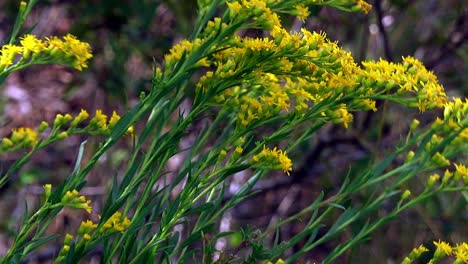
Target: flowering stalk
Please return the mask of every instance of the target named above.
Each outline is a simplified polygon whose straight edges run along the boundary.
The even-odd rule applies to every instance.
[[[110,118],[98,109],[92,119],[84,110],[74,117],[70,114],[58,115],[52,124],[44,123],[36,130],[26,128],[14,130],[10,137],[2,139],[1,151],[12,151],[22,148],[33,148],[13,168],[23,165],[33,152],[72,134],[104,135],[104,141],[85,165],[80,168],[83,144],[74,171],[53,192],[50,186],[45,187],[46,201],[39,214],[22,226],[19,238],[3,261],[22,257],[29,252],[27,238],[42,225],[35,237],[40,237],[50,221],[36,223],[35,219],[52,219],[64,206],[92,213],[90,200],[78,194],[88,174],[115,143],[129,131],[135,133],[135,145],[126,169],[114,180],[101,214],[83,221],[72,237],[67,235],[56,261],[78,262],[98,246],[103,246],[101,262],[106,263],[117,259],[122,263],[135,263],[183,261],[192,257],[191,249],[196,241],[206,241],[223,214],[250,196],[255,185],[272,170],[278,170],[287,175],[294,174],[294,156],[299,155],[296,147],[305,142],[326,124],[337,124],[352,130],[353,113],[359,111],[377,111],[376,100],[392,101],[423,112],[429,109],[444,108],[444,117],[437,119],[428,130],[414,122],[406,139],[393,153],[358,176],[344,180],[337,194],[320,194],[314,203],[294,216],[272,224],[267,231],[253,238],[247,234],[245,244],[250,245],[253,253],[245,260],[252,263],[273,260],[277,263],[293,263],[302,255],[345,232],[351,224],[365,220],[370,222],[329,254],[324,262],[329,263],[402,212],[439,193],[467,191],[467,165],[457,161],[457,156],[468,143],[468,102],[461,99],[449,100],[435,75],[413,57],[403,57],[401,63],[391,63],[383,60],[362,62],[359,66],[350,54],[328,39],[324,34],[302,29],[298,32],[290,32],[281,25],[280,15],[292,15],[303,21],[309,14],[308,5],[331,6],[342,10],[368,12],[371,6],[362,0],[286,1],[259,0],[209,1],[199,0],[200,15],[191,37],[173,46],[165,56],[163,66],[154,70],[153,87],[134,107],[121,117],[114,112]],[[2,56],[5,73],[36,63],[47,62],[62,63],[82,70],[91,56],[89,46],[70,36],[40,40],[30,35],[23,38],[20,46],[5,46]],[[281,245],[268,245],[272,233],[283,225],[305,216],[311,217],[303,231]],[[237,173],[244,173],[251,177],[227,200],[225,181]],[[262,38],[240,36],[238,32],[249,28],[265,30],[268,34]],[[419,189],[412,190],[406,185],[415,177],[423,177],[426,185]],[[357,194],[368,193],[368,200],[357,206],[346,206]],[[377,217],[373,215],[385,202],[395,205],[386,215]],[[201,258],[207,262],[212,261],[213,245],[208,245]],[[285,257],[287,249],[302,242],[301,250]],[[334,222],[321,236],[316,236],[326,220]],[[171,160],[183,160],[177,169],[167,169]],[[193,126],[201,130],[184,145]],[[134,132],[133,125],[142,121],[141,131]],[[190,108],[182,110],[182,102],[191,102]],[[41,141],[40,136],[48,131],[50,135]],[[338,208],[344,210],[333,220]],[[213,235],[217,239],[226,235],[222,233]],[[0,182],[0,187],[8,177],[9,173]],[[413,253],[412,259],[423,250]],[[446,171],[441,177],[440,169]]]

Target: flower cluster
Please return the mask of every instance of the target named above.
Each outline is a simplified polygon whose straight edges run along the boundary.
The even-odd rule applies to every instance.
[[[450,161],[468,148],[468,100],[463,101],[458,98],[454,98],[453,100],[444,104],[444,114],[443,119],[438,118],[431,124],[432,135],[430,139],[423,145],[424,151],[421,155],[428,155],[429,165],[429,169],[446,169],[442,176],[436,172],[429,175],[426,184],[426,188],[430,189],[434,187],[455,186],[461,182],[465,185],[468,185],[468,171],[466,164]],[[415,158],[415,151],[410,151],[406,158],[406,162],[410,162]],[[420,121],[414,120],[410,128],[410,132],[413,133],[418,125]],[[453,138],[447,144],[445,138]],[[440,186],[435,184],[440,182]],[[449,168],[451,166],[454,168]]]
[[[424,191],[435,191],[447,188],[466,188],[468,185],[468,171],[467,164],[458,157],[464,155],[468,146],[468,100],[463,101],[459,98],[456,98],[444,104],[444,113],[443,118],[437,118],[431,125],[430,130],[423,133],[428,140],[423,140],[424,144],[417,147],[420,151],[409,151],[406,158],[405,163],[415,162],[424,168],[428,172]],[[410,133],[416,133],[416,129],[420,123],[418,120],[414,120],[410,126]]]
[[[122,232],[127,229],[130,225],[131,224],[131,220],[127,217],[122,215],[121,213],[117,211],[105,222],[102,228],[102,232],[107,233],[118,232]]]
[[[174,46],[165,57],[166,63],[165,73],[171,72],[178,61],[191,61],[190,67],[207,67],[206,72],[200,77],[195,86],[200,98],[207,98],[210,103],[224,109],[233,115],[238,130],[257,127],[273,119],[284,116],[284,120],[293,120],[299,118],[341,124],[348,129],[353,119],[353,111],[377,111],[376,100],[382,99],[394,101],[410,107],[416,107],[423,111],[434,108],[442,108],[448,101],[442,86],[438,84],[436,76],[425,68],[416,58],[404,57],[401,63],[391,63],[384,60],[363,62],[361,66],[356,63],[350,53],[343,50],[336,43],[327,39],[324,33],[311,32],[305,29],[298,32],[289,32],[282,27],[278,13],[284,13],[297,16],[301,19],[308,14],[307,5],[329,5],[344,9],[368,12],[371,7],[363,1],[313,1],[306,3],[291,1],[277,9],[275,2],[266,0],[244,0],[227,2],[229,19],[225,16],[213,18],[199,37],[191,41],[185,40]],[[260,38],[246,37],[221,33],[229,32],[236,23],[251,23],[247,26],[268,30],[269,36]],[[277,160],[273,167],[282,169],[289,174],[292,164],[285,159],[279,162],[277,157],[283,157],[276,150],[269,152],[265,150],[252,158],[253,164],[267,157],[272,161]],[[443,166],[448,164],[443,158],[443,153],[434,154],[433,162]],[[216,41],[217,45],[204,45],[216,38],[224,38]],[[163,78],[160,69],[155,77]],[[238,147],[235,153],[241,154],[242,150]],[[204,46],[210,47],[203,51]]]
[[[457,123],[462,126],[467,126],[468,120],[468,99],[465,98],[465,101],[459,98],[454,98],[453,101],[448,102],[445,104],[444,113],[444,119],[452,119]]]
[[[117,211],[104,223],[98,233],[107,233],[122,232],[128,228],[131,224],[131,220],[127,217],[122,215],[122,213]],[[90,220],[82,222],[78,230],[78,234],[83,236],[84,240],[89,240],[90,236],[93,232],[99,225]]]
[[[78,191],[75,189],[71,190],[73,191],[67,191],[61,198],[60,203],[59,203],[61,206],[74,208],[78,209],[82,209],[89,213],[91,213],[92,212],[91,201],[86,198],[86,197],[82,195],[80,196]],[[50,184],[46,184],[43,186],[44,192],[44,197],[46,202],[48,202],[52,192],[52,185]]]
[[[189,53],[197,51],[197,50],[204,42],[204,40],[198,38],[193,41],[184,40],[179,43],[175,45],[170,49],[169,53],[165,55],[165,69],[168,70],[172,71],[172,69],[176,63],[180,62],[184,55],[186,55]],[[208,61],[207,63],[206,59],[201,59],[197,64],[197,66],[208,66]]]
[[[63,64],[74,68],[80,71],[88,66],[88,61],[92,56],[90,44],[78,40],[75,36],[69,34],[62,38],[54,37],[45,38],[45,40],[39,39],[36,36],[28,34],[21,38],[20,45],[7,44],[1,47],[0,52],[0,72],[6,71],[10,71],[25,64]]]
[[[79,193],[76,189],[72,191],[67,191],[65,195],[63,196],[61,200],[61,204],[64,206],[70,207],[78,209],[83,209],[90,213],[92,212],[92,207],[90,206],[91,202],[91,200],[87,200],[85,196],[79,196],[78,197]]]
[[[238,123],[245,127],[251,124],[279,114],[288,114],[305,113],[314,105],[331,98],[342,101],[338,108],[321,111],[322,117],[335,123],[343,123],[346,128],[352,119],[351,111],[377,111],[375,99],[388,99],[412,107],[418,107],[421,111],[434,108],[441,108],[448,101],[442,86],[438,84],[436,76],[425,68],[419,61],[411,57],[404,57],[402,63],[391,63],[383,60],[363,62],[362,68],[355,63],[350,53],[343,50],[335,43],[327,39],[323,33],[310,32],[302,28],[301,33],[294,32],[290,33],[280,26],[274,25],[270,32],[270,38],[232,37],[209,56],[203,58],[204,63],[216,68],[208,70],[195,85],[200,93],[212,94],[214,103],[227,107],[237,115]]]
[[[425,252],[429,251],[425,246],[421,245],[418,247],[413,249],[407,257],[405,257],[401,264],[409,264],[413,262],[413,261],[417,259]]]
[[[38,142],[38,133],[34,130],[30,128],[26,127],[21,127],[12,130],[12,135],[8,138],[4,138],[2,139],[1,150],[3,151],[11,149],[24,148],[34,147]]]
[[[103,114],[102,110],[96,110],[95,115],[90,121],[89,124],[85,129],[87,129],[90,133],[99,134],[103,134],[105,135],[110,133],[120,119],[120,117],[114,110],[111,116],[108,121],[108,116],[104,114]]]
[[[287,153],[276,148],[272,149],[267,148],[264,146],[263,150],[259,154],[255,155],[251,158],[251,162],[253,167],[263,168],[276,169],[280,169],[284,171],[288,176],[292,170],[292,162],[286,154]]]
[[[98,224],[93,223],[93,221],[89,220],[88,220],[81,222],[81,223],[78,229],[78,235],[83,235],[83,237],[89,238],[91,233],[96,229],[97,225]]]
[[[275,26],[271,33],[273,39],[263,38],[236,37],[230,42],[230,46],[221,48],[219,52],[214,53],[211,64],[216,66],[216,71],[209,71],[197,82],[197,87],[200,92],[213,92],[214,96],[214,102],[230,108],[237,114],[239,124],[245,127],[257,121],[263,120],[281,113],[305,113],[313,102],[318,103],[338,92],[345,86],[356,83],[342,72],[350,73],[354,71],[351,67],[355,65],[350,54],[339,49],[336,44],[327,40],[324,34],[313,33],[303,29],[301,33],[289,33],[281,27]],[[367,100],[360,105],[371,105],[367,109],[372,108],[372,102]],[[336,113],[340,115],[341,109]],[[268,57],[268,63],[264,60]]]
[[[82,109],[79,114],[74,117],[70,114],[57,114],[53,122],[53,125],[51,130],[44,145],[54,141],[66,138],[70,135],[84,133],[94,135],[109,135],[121,117],[114,111],[109,119],[100,109],[96,110],[95,115],[85,127],[79,129],[79,126],[90,117],[87,111]],[[39,136],[45,132],[51,126],[44,120],[36,130],[31,128],[23,127],[13,129],[10,137],[2,138],[0,149],[0,152],[12,151],[24,148],[32,148],[39,144],[40,141]],[[133,126],[128,129],[127,133],[133,136]],[[62,129],[67,126],[66,130]]]
[[[227,3],[230,18],[235,21],[237,19],[247,19],[251,18],[254,20],[251,27],[259,27],[265,29],[270,29],[276,26],[280,25],[280,18],[278,13],[293,15],[303,22],[310,14],[308,7],[312,5],[327,6],[331,6],[343,10],[353,12],[360,11],[366,13],[370,12],[371,7],[368,3],[362,0],[337,0],[310,0],[306,1],[300,0],[296,0],[284,2],[279,5],[277,1],[267,0],[234,0]]]
[[[306,113],[314,103],[318,103],[337,94],[344,96],[344,89],[358,90],[361,83],[359,74],[362,70],[354,61],[350,53],[339,48],[336,43],[329,41],[323,33],[310,32],[304,29],[299,33],[290,33],[282,27],[278,13],[292,14],[303,20],[309,13],[307,5],[329,5],[343,9],[356,11],[361,10],[367,12],[371,7],[363,1],[311,1],[307,3],[300,1],[291,1],[278,7],[274,1],[256,0],[244,0],[242,1],[231,1],[227,3],[231,24],[218,17],[209,22],[202,35],[203,39],[198,38],[192,41],[184,40],[174,46],[166,56],[166,72],[172,70],[173,65],[184,56],[188,57],[192,53],[198,52],[200,47],[211,38],[216,38],[222,30],[229,31],[229,27],[237,22],[253,21],[250,26],[269,30],[271,37],[259,38],[227,36],[220,46],[212,48],[196,62],[192,66],[213,67],[201,77],[196,85],[198,92],[211,94],[215,103],[229,108],[237,117],[239,127],[245,127],[282,113]],[[341,122],[347,127],[352,118],[348,110],[376,110],[375,103],[369,96],[375,93],[368,91],[361,94],[362,98],[356,98],[348,106],[343,104],[337,109],[322,112],[322,117],[336,123]]]
[[[74,238],[73,235],[67,233],[65,236],[62,248],[61,248],[57,257],[54,263],[61,263],[65,260],[66,256],[70,250],[70,247]]]
[[[122,213],[117,211],[104,223],[99,231],[100,234],[103,233],[107,234],[117,232],[122,232],[126,230],[131,224],[131,220],[127,217],[122,215]],[[78,229],[77,234],[83,236],[84,241],[90,240],[91,236],[98,226],[99,225],[91,220],[85,220],[87,221],[82,221]]]
[[[464,242],[458,244],[454,246],[452,246],[448,243],[444,241],[434,241],[433,243],[436,247],[436,248],[431,259],[428,263],[436,263],[443,258],[447,256],[451,256],[453,255],[455,259],[454,264],[459,264],[468,263],[468,244]],[[403,259],[402,264],[409,264],[418,259],[424,252],[430,251],[422,245],[417,248],[414,248],[408,256]]]
[[[426,150],[432,149],[447,136],[454,135],[455,137],[448,146],[444,147],[444,152],[455,152],[468,148],[468,100],[463,101],[457,97],[444,105],[444,115],[443,119],[437,118],[433,123],[431,127],[433,130],[437,132],[426,145]]]
[[[235,1],[227,3],[228,8],[231,19],[239,18],[238,19],[254,18],[255,21],[252,26],[255,27],[261,27],[265,29],[269,29],[276,25],[280,25],[280,19],[277,13],[273,12],[269,1],[259,0],[244,0],[242,1]],[[304,6],[300,14],[297,9],[293,10],[297,13],[297,15],[303,18],[304,12],[308,12]]]
[[[358,75],[358,79],[361,85],[370,89],[376,94],[383,92],[389,92],[395,90],[398,95],[415,95],[406,99],[402,97],[394,100],[412,107],[417,106],[421,112],[427,109],[438,108],[442,108],[447,101],[446,95],[442,86],[438,83],[437,78],[432,72],[427,70],[421,62],[412,57],[403,57],[402,63],[394,63],[383,60],[375,61],[366,61],[362,63],[363,67]]]

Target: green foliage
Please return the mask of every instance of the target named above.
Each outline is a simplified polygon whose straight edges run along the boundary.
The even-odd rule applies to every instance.
[[[335,244],[321,262],[330,263],[368,239],[373,232],[410,209],[437,195],[468,192],[468,168],[460,160],[468,148],[468,101],[457,98],[449,100],[434,74],[415,58],[405,56],[401,62],[365,61],[358,65],[350,54],[321,34],[303,29],[299,32],[290,32],[281,25],[280,16],[294,16],[303,21],[310,13],[308,7],[328,6],[351,12],[369,12],[370,6],[364,1],[251,1],[198,1],[198,14],[191,37],[173,46],[165,56],[162,68],[155,65],[151,88],[140,97],[140,101],[121,117],[114,112],[110,118],[98,109],[92,119],[84,109],[74,117],[70,114],[58,115],[51,125],[44,121],[37,129],[18,128],[2,140],[1,153],[29,149],[0,179],[0,187],[39,150],[75,134],[101,136],[102,142],[87,161],[82,158],[87,142],[81,144],[73,171],[58,186],[44,185],[44,199],[31,216],[26,209],[10,248],[0,261],[4,263],[17,263],[57,237],[64,236],[64,241],[54,263],[84,262],[91,253],[98,249],[102,263],[165,263],[193,261],[207,263],[260,263],[270,261],[293,263],[326,243]],[[377,110],[376,101],[394,102],[421,111],[438,108],[444,109],[443,115],[427,126],[419,127],[419,121],[413,121],[406,136],[384,159],[375,159],[353,170],[341,180],[336,191],[322,190],[310,205],[282,219],[275,219],[264,229],[247,227],[226,232],[217,230],[223,215],[257,193],[255,186],[275,169],[293,177],[295,160],[287,155],[298,156],[298,148],[313,137],[327,124],[340,124],[347,128],[352,126],[353,112]],[[81,70],[91,57],[89,46],[73,37],[47,39],[43,42],[30,35],[34,45],[17,45],[12,58],[9,43],[3,46],[0,61],[6,61],[1,73],[4,80],[8,74],[34,64],[63,64]],[[117,143],[126,140],[132,141],[132,150],[122,171],[107,176],[112,179],[103,207],[99,212],[92,212],[91,200],[80,194],[90,173]],[[85,210],[89,215],[72,234],[47,235],[47,228],[64,208]],[[434,262],[454,250],[457,259],[463,260],[468,251],[463,243],[453,248],[437,241]],[[16,45],[19,28],[35,2],[21,5],[10,43]],[[241,172],[249,177],[231,196],[227,191],[226,181]],[[304,222],[302,230],[286,240],[278,236],[283,226],[297,222]],[[269,35],[264,38],[252,38],[239,35],[247,29],[266,30]],[[424,249],[416,249],[415,253],[407,257],[410,262],[420,256]],[[217,242],[231,240],[231,244],[221,250]],[[384,206],[388,207],[385,215],[376,213]],[[175,169],[169,164],[175,160],[181,161]],[[409,184],[420,181],[416,188],[408,188]]]

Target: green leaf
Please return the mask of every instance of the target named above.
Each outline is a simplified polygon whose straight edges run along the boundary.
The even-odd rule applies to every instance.
[[[29,217],[28,207],[27,200],[26,198],[24,201],[23,221],[23,226],[25,226]]]
[[[209,202],[196,207],[190,209],[183,214],[183,217],[197,214],[202,212],[205,211],[215,208],[215,204],[213,202]]]
[[[35,239],[31,240],[25,248],[24,251],[25,255],[26,254],[45,244],[49,241],[58,237],[60,236],[58,234],[54,234],[52,235]]]
[[[76,162],[75,161],[75,166],[72,172],[72,175],[75,175],[79,173],[80,169],[81,160],[82,160],[84,152],[84,148],[87,142],[87,139],[80,144],[80,145]]]
[[[358,217],[360,213],[358,208],[347,208],[344,213],[340,215],[340,216],[329,230],[327,234],[334,235],[335,232],[340,231],[352,222]]]

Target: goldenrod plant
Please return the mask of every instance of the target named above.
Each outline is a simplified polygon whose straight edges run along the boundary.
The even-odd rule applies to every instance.
[[[151,90],[141,94],[138,104],[120,116],[115,112],[109,116],[98,109],[92,117],[85,109],[75,115],[68,113],[58,114],[52,122],[44,121],[35,128],[21,127],[13,130],[10,136],[2,138],[0,152],[27,151],[0,177],[0,187],[39,150],[75,134],[98,136],[102,140],[90,159],[85,162],[81,159],[87,142],[81,143],[76,164],[59,185],[44,184],[44,198],[31,215],[25,210],[22,223],[16,223],[12,243],[6,254],[0,257],[0,263],[18,263],[58,237],[64,242],[53,258],[54,263],[85,263],[89,254],[98,252],[101,263],[296,263],[298,259],[326,242],[335,241],[336,247],[323,259],[323,263],[330,263],[371,236],[372,232],[429,198],[439,194],[452,195],[468,191],[468,169],[463,157],[468,151],[468,99],[448,97],[434,74],[414,57],[403,57],[400,63],[381,60],[356,63],[351,54],[320,32],[312,32],[304,28],[295,33],[282,26],[281,16],[294,16],[301,20],[308,18],[310,6],[327,6],[350,12],[369,12],[371,6],[363,0],[229,0],[198,0],[198,17],[191,36],[172,47],[162,63],[155,64]],[[414,120],[407,135],[383,160],[376,159],[357,177],[343,177],[338,192],[318,194],[314,202],[291,216],[273,222],[263,230],[253,231],[246,226],[241,233],[242,248],[229,256],[215,247],[216,240],[233,236],[233,232],[219,232],[216,227],[224,213],[241,203],[254,193],[254,185],[275,170],[282,171],[285,178],[293,174],[299,145],[313,138],[321,127],[331,123],[348,129],[353,126],[353,115],[359,111],[378,111],[377,101],[393,102],[421,113],[431,109],[441,109],[441,116],[429,124]],[[1,47],[0,74],[2,81],[12,72],[37,64],[61,64],[82,71],[92,57],[91,46],[73,36],[39,38],[31,34],[16,37],[22,24],[36,1],[22,2],[10,41]],[[132,155],[120,176],[108,175],[111,183],[102,209],[94,210],[90,199],[80,193],[91,170],[99,165],[98,161],[118,142],[125,139],[133,141]],[[48,235],[46,230],[63,208],[82,210],[88,215],[73,232]],[[454,253],[456,263],[467,263],[466,244],[460,240],[454,248],[439,241],[432,262]],[[226,196],[226,181],[240,171],[249,175],[249,179],[232,196]],[[304,221],[303,229],[284,241],[277,235],[281,227],[296,221]],[[402,256],[402,263],[411,263],[428,249],[421,247],[413,250],[408,257]],[[167,164],[174,156],[184,154],[183,162],[177,170],[170,170]],[[261,38],[243,36],[240,32],[247,29],[263,30],[266,34]],[[421,188],[410,189],[409,181],[423,180]],[[385,215],[373,215],[384,204],[388,209]],[[353,204],[355,197],[366,192],[367,198]],[[180,142],[190,136],[191,146],[183,147]],[[195,121],[198,132],[189,134]],[[347,231],[353,235],[336,239]],[[181,107],[188,100],[191,108]]]

